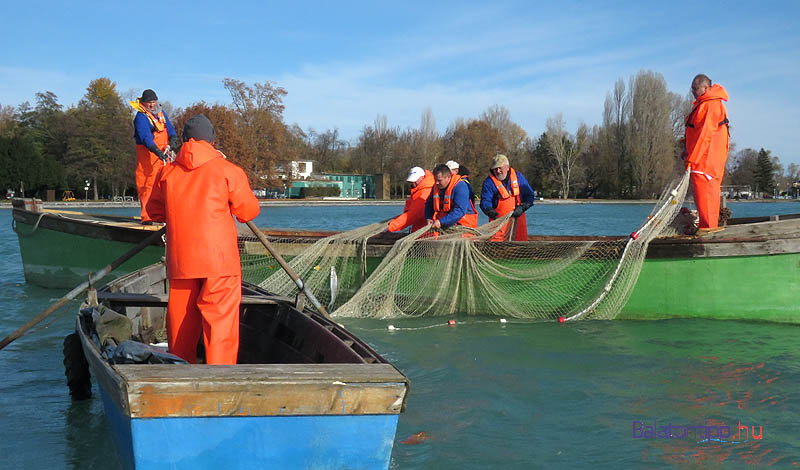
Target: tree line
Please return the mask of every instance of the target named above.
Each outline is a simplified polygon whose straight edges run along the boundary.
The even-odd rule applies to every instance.
[[[599,198],[632,199],[657,197],[667,181],[683,169],[679,156],[683,147],[684,119],[691,109],[691,96],[669,92],[662,74],[643,70],[626,80],[619,78],[605,98],[602,124],[591,127],[581,123],[571,132],[561,112],[548,117],[543,134],[533,137],[513,121],[507,108],[495,104],[475,118],[457,118],[440,134],[431,108],[423,110],[418,128],[390,126],[387,116],[380,114],[351,141],[343,138],[337,128],[320,131],[286,123],[283,116],[286,90],[272,82],[248,84],[228,77],[222,83],[232,98],[229,104],[198,102],[184,108],[174,108],[167,100],[161,103],[180,135],[186,119],[203,112],[215,125],[218,148],[247,172],[254,188],[282,188],[280,176],[292,160],[314,160],[315,172],[368,174],[389,173],[392,183],[392,194],[399,197],[406,194],[405,177],[411,166],[431,167],[451,159],[468,168],[479,185],[496,153],[506,153],[514,167],[523,172],[539,195],[550,198]],[[134,176],[135,160],[132,119],[134,113],[127,103],[134,95],[123,97],[109,77],[92,80],[78,104],[65,108],[51,91],[37,93],[35,105],[26,102],[14,107],[0,104],[0,186],[42,197],[45,189],[83,189],[85,180],[90,181],[91,198],[135,194]],[[756,191],[769,194],[800,179],[800,168],[792,162],[786,170],[769,150],[731,150],[724,184],[748,185]]]

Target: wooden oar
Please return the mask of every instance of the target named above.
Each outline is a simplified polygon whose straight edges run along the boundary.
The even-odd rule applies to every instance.
[[[155,240],[161,237],[166,231],[166,227],[164,227],[148,236],[127,252],[99,271],[93,277],[77,286],[63,297],[26,323],[21,327],[9,335],[0,342],[0,351],[9,344],[20,337],[33,327],[49,316],[85,290],[92,283],[101,279],[149,245]]]
[[[289,276],[295,283],[300,291],[306,296],[315,308],[327,318],[331,318],[325,308],[308,288],[295,272],[274,248],[270,241],[264,235],[252,222],[248,221],[246,224],[267,250],[273,258],[277,260],[280,265]]]

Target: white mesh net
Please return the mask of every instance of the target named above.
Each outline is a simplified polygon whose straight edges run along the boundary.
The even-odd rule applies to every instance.
[[[650,241],[657,237],[682,233],[681,223],[675,220],[688,188],[689,176],[687,172],[668,186],[641,228],[629,237],[532,237],[526,242],[494,242],[488,240],[506,224],[515,222],[508,215],[475,229],[459,227],[436,233],[425,227],[394,242],[378,235],[385,229],[385,223],[378,223],[316,240],[306,237],[273,238],[273,243],[319,300],[336,316],[386,318],[410,316],[464,314],[493,314],[525,319],[613,319],[624,306],[638,278]],[[297,287],[253,237],[241,239],[243,275],[246,279],[280,295],[294,295]]]

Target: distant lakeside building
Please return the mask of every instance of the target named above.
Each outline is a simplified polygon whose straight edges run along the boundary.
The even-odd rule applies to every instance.
[[[278,175],[284,180],[283,189],[277,188],[255,190],[256,197],[279,198],[333,197],[352,199],[376,199],[381,200],[390,198],[389,189],[390,179],[388,174],[313,173],[313,161],[291,161],[289,164],[291,179],[287,177],[283,168],[276,168]]]

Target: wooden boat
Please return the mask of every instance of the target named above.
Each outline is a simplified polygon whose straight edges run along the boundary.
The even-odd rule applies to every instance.
[[[288,299],[273,296],[254,286],[243,283],[239,365],[180,364],[157,347],[147,347],[140,343],[163,324],[168,291],[164,264],[160,263],[136,271],[114,281],[98,291],[96,307],[84,302],[76,324],[76,334],[65,339],[65,362],[72,395],[85,395],[88,375],[79,369],[84,355],[100,393],[120,460],[125,468],[328,468],[387,469],[400,413],[404,408],[409,386],[407,378],[359,338],[319,315],[299,310]],[[109,328],[108,324],[129,324],[132,339],[128,340],[127,328]],[[130,352],[144,349],[145,354],[132,361]]]
[[[684,318],[732,319],[800,323],[800,214],[730,219],[725,230],[696,237],[679,236],[659,238],[650,243],[644,264],[629,300],[617,318],[646,320]],[[356,263],[366,259],[363,277],[368,277],[402,234],[385,233],[370,239],[362,246],[353,246],[352,256]],[[283,233],[270,231],[279,252],[290,256],[302,252],[306,245],[335,232],[287,231]],[[513,242],[523,244],[543,244],[567,241],[621,240],[627,237],[570,236],[529,236],[528,242]],[[247,242],[244,250],[263,254],[263,248],[255,242]],[[247,277],[249,269],[243,255],[243,274]],[[257,270],[264,271],[261,264]]]
[[[725,230],[698,237],[668,237],[655,240],[651,243],[635,289],[618,319],[705,318],[755,320],[800,323],[800,304],[797,300],[800,288],[800,214],[730,219]],[[113,253],[108,250],[106,242],[111,233],[118,234],[115,224],[123,222],[82,215],[83,219],[55,211],[35,212],[16,206],[13,214],[25,268],[26,278],[32,282],[53,272],[72,273],[72,282],[63,286],[70,287],[85,279],[88,272],[116,257],[149,232],[142,230],[134,232],[138,238],[115,247]],[[303,250],[305,243],[311,243],[336,232],[262,229],[277,245],[284,244],[280,251],[289,257]],[[371,238],[353,257],[366,255],[365,277],[371,273],[402,234],[385,234]],[[529,236],[529,243],[570,240],[581,241],[618,239],[623,237],[585,237]],[[163,256],[163,250],[156,249],[157,253],[143,254],[131,261],[150,262]],[[256,242],[243,244],[253,253],[263,253],[263,248]],[[89,264],[82,261],[86,253],[104,253]],[[248,268],[243,260],[243,271],[246,277]],[[103,241],[95,247],[95,238]],[[64,250],[63,246],[71,246],[73,250]]]
[[[43,209],[31,199],[13,199],[13,227],[18,236],[25,278],[27,282],[45,287],[70,288],[87,279],[89,273],[99,270],[111,260],[116,259],[154,231],[161,229],[159,225],[142,225],[137,218],[86,214],[74,211]],[[111,274],[118,276],[158,262],[164,255],[163,239],[146,248]]]

